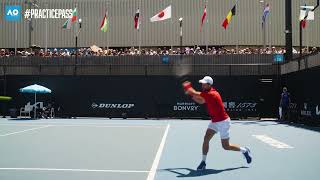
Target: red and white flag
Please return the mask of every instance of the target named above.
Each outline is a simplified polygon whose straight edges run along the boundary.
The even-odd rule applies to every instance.
[[[138,30],[139,30],[140,22],[140,17],[139,19],[140,15],[140,11],[138,8],[137,10],[134,17],[134,28]]]
[[[168,19],[170,19],[172,15],[171,9],[171,5],[169,6],[155,15],[156,16],[151,17],[150,20],[152,22],[162,21]]]
[[[201,22],[200,33],[202,31],[202,27],[204,23],[207,13],[206,6],[205,6],[201,20]]]

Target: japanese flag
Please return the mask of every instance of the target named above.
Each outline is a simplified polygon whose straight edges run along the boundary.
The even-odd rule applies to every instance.
[[[171,6],[171,5],[169,6],[163,10],[161,11],[157,14],[151,18],[150,19],[151,22],[164,21],[162,20],[170,19],[172,15],[171,8],[172,10]]]

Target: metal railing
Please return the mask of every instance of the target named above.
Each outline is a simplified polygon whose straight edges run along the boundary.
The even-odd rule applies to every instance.
[[[189,69],[187,75],[193,76],[210,74],[215,75],[226,76],[267,75],[275,75],[279,74],[279,70],[280,66],[275,64],[217,64],[213,65],[211,64],[195,65],[191,64],[177,65],[151,65],[147,64],[137,65],[98,65],[94,64],[88,65],[54,65],[41,64],[37,65],[2,65],[0,69],[0,75],[103,75],[107,76],[118,75],[135,75],[152,76],[154,75],[173,76],[177,75],[175,70],[179,68],[184,69]]]
[[[311,54],[297,57],[292,60],[291,62],[281,65],[281,74],[286,74],[303,70],[315,67],[320,66],[320,53],[318,52]]]
[[[120,56],[108,57],[79,57],[77,62],[74,57],[55,57],[51,58],[33,57],[24,58],[20,57],[0,58],[0,75],[108,75],[142,75],[146,76],[159,75],[176,75],[177,69],[188,69],[188,75],[203,75],[208,74],[228,76],[239,75],[274,75],[279,74],[280,65],[272,63],[273,61],[272,55],[174,55],[170,56]],[[167,61],[164,60],[165,57]]]

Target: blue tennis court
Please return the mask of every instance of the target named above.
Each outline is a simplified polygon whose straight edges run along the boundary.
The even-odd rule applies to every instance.
[[[110,120],[94,118],[83,118],[74,120],[70,119],[28,120],[24,121],[3,119],[0,120],[0,141],[1,147],[0,180],[17,180],[24,179],[41,180],[74,179],[83,180],[87,179],[138,180],[164,180],[185,178],[190,179],[230,179],[286,179],[290,180],[303,179],[318,179],[320,157],[317,150],[320,146],[320,135],[319,130],[278,123],[273,121],[233,121],[231,129],[231,142],[250,147],[253,155],[253,163],[248,166],[240,153],[224,151],[221,146],[219,136],[215,136],[211,142],[207,163],[207,170],[201,171],[195,170],[201,159],[201,148],[203,136],[209,121],[189,120],[146,120],[138,119],[122,120],[118,119]]]

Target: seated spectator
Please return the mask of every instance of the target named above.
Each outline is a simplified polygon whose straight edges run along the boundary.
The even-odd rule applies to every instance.
[[[42,108],[42,111],[40,111],[42,119],[43,118],[49,119],[47,118],[50,117],[51,117],[52,108],[53,108],[52,104],[50,103],[49,102],[47,106]]]

